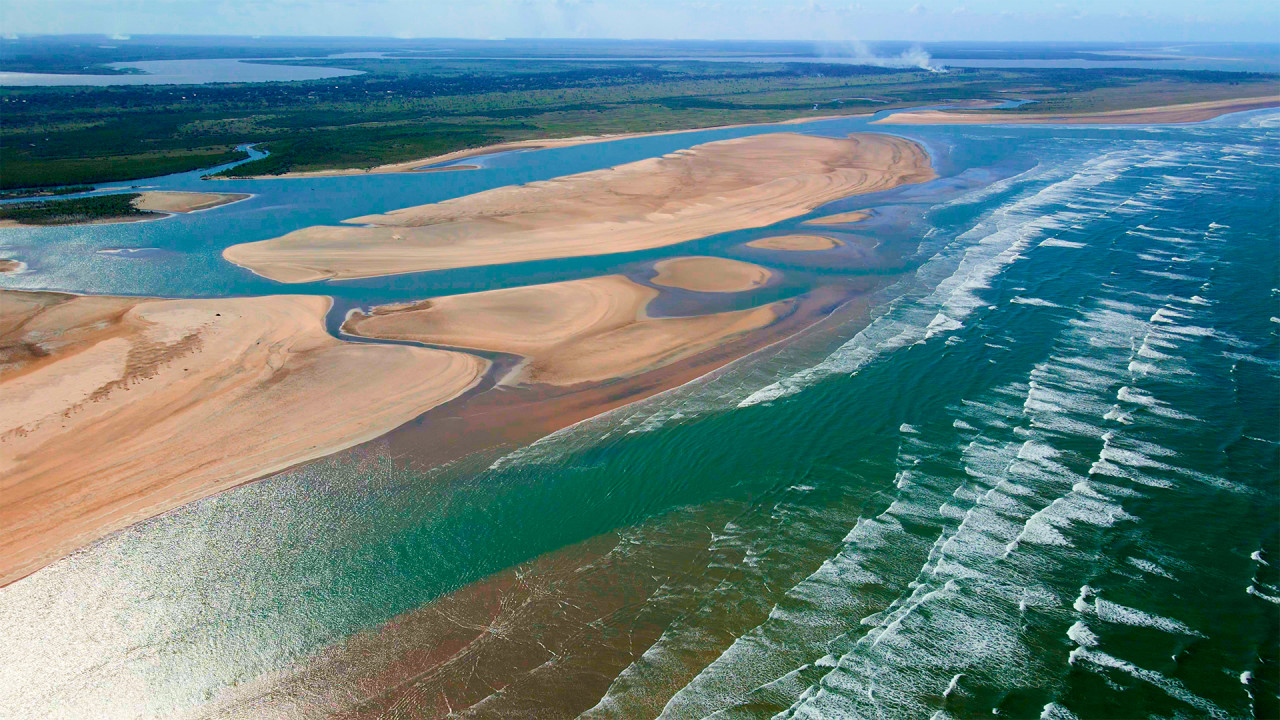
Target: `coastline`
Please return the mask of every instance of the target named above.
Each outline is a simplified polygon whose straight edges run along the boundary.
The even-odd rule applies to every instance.
[[[451,407],[440,407],[374,441],[345,452],[351,462],[373,453],[409,460],[415,467],[433,467],[493,448],[515,448],[630,405],[710,378],[747,358],[766,356],[799,335],[839,345],[838,327],[853,318],[869,321],[870,299],[875,291],[894,282],[891,276],[861,278],[846,286],[825,286],[795,300],[776,323],[719,348],[628,379],[576,388],[545,389],[530,386],[509,388],[500,393],[478,393],[460,399]],[[434,632],[450,621],[438,613],[436,602],[474,608],[475,592],[508,575],[506,570],[483,577],[435,600],[323,648],[281,670],[268,673],[219,693],[210,705],[194,710],[188,717],[231,717],[248,710],[267,716],[280,709],[282,702],[294,708],[313,700],[330,713],[337,709],[359,716],[421,691],[413,679],[430,673],[433,679],[427,686],[433,693],[438,683],[455,677],[453,667],[465,668],[467,660],[485,647],[468,641],[488,636],[485,620],[456,629],[463,640],[426,655],[414,650],[433,643]],[[512,667],[506,670],[514,680],[528,668]],[[453,709],[460,710],[471,703],[461,702]],[[603,693],[603,687],[585,691]]]
[[[586,383],[611,382],[640,375],[719,346],[739,336],[766,327],[775,321],[783,306],[774,304],[737,311],[669,317],[651,317],[646,308],[661,293],[618,274],[428,299],[416,303],[373,308],[369,313],[353,312],[342,325],[342,333],[374,340],[393,340],[519,356],[522,361],[499,383],[505,386],[518,384],[569,387]],[[751,290],[764,268],[728,260],[715,263],[698,263],[709,286],[741,287],[745,269]]]
[[[188,214],[212,209],[252,198],[252,193],[222,193],[149,190],[139,192],[129,205],[141,212],[130,215],[120,215],[65,222],[26,222],[8,218],[0,219],[0,228],[17,227],[58,227],[146,222],[164,219],[176,214]],[[70,203],[82,198],[54,198],[34,200],[32,204],[41,203],[55,206],[59,203]],[[90,196],[97,198],[107,197],[129,193],[114,193]]]
[[[0,432],[0,586],[6,585],[103,536],[188,502],[373,439],[477,385],[489,364],[475,355],[424,348],[348,343],[329,336],[323,324],[331,300],[320,296],[274,296],[204,300],[174,300],[75,295],[47,292],[0,291],[0,403],[7,409]]]
[[[728,231],[765,226],[809,212],[830,201],[936,178],[926,149],[911,140],[888,134],[856,133],[841,139],[781,132],[705,143],[664,156],[523,185],[510,185],[436,203],[349,219],[341,226],[311,226],[272,239],[229,246],[222,252],[223,258],[271,280],[288,283],[370,277],[561,258],[602,255],[659,248]]]
[[[341,168],[326,170],[292,171],[275,175],[259,175],[238,177],[213,177],[222,180],[259,180],[337,177],[357,175],[432,172],[482,169],[476,165],[460,165],[445,167],[428,167],[470,158],[479,157],[505,152],[546,149],[584,145],[633,138],[663,136],[695,132],[777,125],[791,125],[832,119],[870,117],[870,112],[792,118],[775,122],[760,122],[720,125],[672,130],[596,134],[567,137],[508,141],[395,163],[390,163],[367,168]]]
[[[1095,125],[1120,124],[1174,124],[1202,122],[1230,113],[1274,107],[1280,107],[1280,96],[1268,96],[1160,106],[1094,113],[1064,114],[1017,114],[994,112],[953,112],[945,110],[925,110],[897,113],[875,121],[871,124],[894,125],[975,124],[1072,124]]]
[[[374,342],[348,342],[329,335],[323,322],[332,300],[322,296],[275,296],[198,300],[106,297],[19,291],[0,291],[0,401],[13,410],[0,434],[1,491],[7,498],[0,512],[0,585],[8,584],[71,552],[139,521],[229,488],[276,474],[307,461],[369,444],[387,446],[415,437],[400,453],[437,461],[513,441],[530,442],[553,431],[693,380],[821,319],[870,280],[746,309],[698,314],[701,301],[692,302],[689,315],[649,317],[648,302],[667,292],[743,292],[767,284],[774,274],[760,265],[706,257],[673,259],[651,271],[650,281],[668,271],[668,291],[616,275],[550,284],[551,288],[616,285],[568,311],[545,285],[475,293],[349,316],[343,328],[358,332],[360,318],[386,323],[433,306],[459,306],[447,325],[462,333],[489,324],[490,338],[479,343],[409,326],[409,332],[366,332]],[[742,186],[748,193],[720,209],[730,216],[763,202],[759,224],[799,214],[833,199],[934,177],[924,149],[899,137],[874,134],[844,140],[782,133],[721,142],[718,160],[703,168],[692,150],[639,163],[633,186],[701,209],[706,203],[698,192],[721,194]],[[531,317],[484,310],[489,298],[514,296],[518,311],[532,305],[549,313],[531,346],[519,339]],[[168,209],[209,207],[207,196],[161,196]],[[691,238],[713,234],[722,222],[713,218],[678,230]],[[675,179],[653,180],[648,171],[675,163]],[[625,195],[622,204],[648,216],[654,209]],[[436,347],[375,342],[383,338],[435,343]],[[670,227],[645,235],[671,245]],[[548,225],[562,233],[565,205]],[[687,176],[690,166],[716,179],[721,183]],[[431,429],[424,440],[402,427]],[[466,351],[468,347],[498,356],[492,361]],[[564,342],[546,343],[551,331],[562,332]],[[589,181],[585,213],[595,209]],[[758,194],[759,185],[783,189]],[[616,169],[591,174],[617,177]]]

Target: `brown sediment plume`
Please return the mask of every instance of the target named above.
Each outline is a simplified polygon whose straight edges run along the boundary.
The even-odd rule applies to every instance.
[[[195,499],[377,437],[477,384],[489,363],[469,354],[415,347],[345,343],[327,334],[322,321],[331,301],[323,297],[285,296],[208,300],[164,300],[0,291],[0,526],[0,585],[7,584],[106,534]]]
[[[860,222],[872,216],[869,211],[853,211],[849,212],[835,214],[805,221],[803,224],[810,225],[825,225],[848,224]]]
[[[1202,122],[1229,113],[1280,106],[1280,96],[1234,99],[1080,114],[1041,114],[1001,112],[997,111],[980,113],[922,110],[894,114],[873,122],[877,124],[906,124],[910,125],[933,124],[1156,124]]]
[[[832,249],[844,245],[842,241],[830,237],[815,235],[786,235],[762,238],[745,243],[749,247],[763,249],[789,251],[819,251]]]
[[[575,717],[596,705],[628,666],[643,661],[644,653],[706,596],[695,589],[676,596],[662,590],[669,583],[695,584],[710,592],[732,574],[740,558],[711,551],[716,528],[741,517],[739,507],[729,502],[674,512],[632,530],[621,553],[618,534],[607,533],[546,553],[467,585],[386,622],[349,636],[288,667],[224,689],[209,703],[187,714],[199,718],[280,717],[437,717],[465,713],[507,718],[537,707],[538,717]],[[401,457],[427,451],[434,461],[476,450],[477,436],[509,437],[513,445],[707,374],[734,359],[805,328],[809,338],[826,337],[834,348],[845,338],[838,325],[812,325],[836,307],[839,318],[865,317],[869,294],[889,281],[883,277],[864,277],[853,287],[819,289],[795,302],[791,312],[775,324],[707,352],[639,376],[582,388],[567,388],[549,397],[530,386],[468,397],[445,424],[432,423],[433,410],[419,423],[409,424],[387,435],[383,452]],[[666,700],[743,632],[762,621],[769,609],[732,606],[699,615],[700,622],[728,631],[697,653],[679,658],[641,692],[624,699],[655,706],[627,707],[630,716],[657,716]],[[811,570],[782,563],[772,586],[782,593]]]
[[[744,333],[764,327],[777,319],[779,308],[772,306],[690,317],[649,318],[643,310],[658,292],[619,275],[600,277],[437,298],[414,304],[376,308],[370,314],[352,313],[343,326],[344,332],[369,338],[401,340],[519,355],[527,360],[509,381],[565,386],[610,380],[635,375],[708,350]]]
[[[778,133],[708,143],[666,156],[520,186],[508,186],[438,203],[348,220],[361,227],[309,227],[275,239],[231,246],[223,252],[225,259],[280,282],[306,282],[334,278],[352,278],[634,251],[666,246],[727,231],[768,225],[806,212],[833,200],[856,194],[880,191],[934,177],[926,152],[915,142],[889,135],[863,134],[834,138]]]
[[[653,265],[657,273],[651,280],[652,284],[700,292],[742,292],[765,285],[774,274],[769,269],[750,263],[725,258],[698,256],[665,259]]]
[[[165,191],[145,191],[132,201],[134,207],[140,210],[169,213],[187,213],[216,207],[248,198],[250,194]]]

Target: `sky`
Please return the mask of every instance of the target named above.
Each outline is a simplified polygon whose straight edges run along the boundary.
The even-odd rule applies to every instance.
[[[1280,0],[1076,0],[1061,3],[1026,0],[549,0],[0,0],[0,35],[80,33],[139,34],[312,35],[477,38],[534,37],[803,40],[833,43],[886,40],[919,41],[1220,41],[1275,42],[1280,39]]]

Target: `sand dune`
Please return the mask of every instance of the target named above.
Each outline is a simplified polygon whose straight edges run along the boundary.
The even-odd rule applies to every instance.
[[[364,227],[310,227],[270,240],[231,246],[222,253],[227,260],[281,282],[306,282],[334,278],[350,278],[634,251],[665,246],[736,229],[760,227],[803,214],[832,200],[933,178],[926,151],[913,142],[888,135],[860,134],[844,139],[780,133],[713,142],[665,156],[531,184],[499,188],[443,202],[352,219],[346,222]]]
[[[424,348],[344,343],[327,334],[322,323],[328,298],[295,296],[207,300],[156,300],[5,291],[0,292],[0,497],[0,585],[6,584],[112,531],[190,501],[377,436],[466,390],[479,380],[488,363],[472,355]]]
[[[408,305],[380,307],[368,314],[354,313],[343,326],[344,331],[365,337],[404,340],[522,355],[528,360],[509,381],[566,385],[630,376],[700,353],[748,331],[770,325],[778,316],[774,306],[692,317],[648,319],[643,309],[658,293],[618,274],[570,281],[438,298]]]
[[[1270,97],[1234,99],[1084,114],[1040,114],[997,112],[974,113],[927,110],[897,113],[873,122],[879,124],[1130,124],[1199,122],[1234,112],[1280,106],[1280,95]]]
[[[651,279],[652,284],[701,292],[739,292],[754,289],[767,283],[774,273],[758,265],[725,258],[695,256],[674,258],[655,263],[656,276]]]
[[[762,238],[745,243],[749,247],[764,249],[790,251],[817,251],[828,250],[845,244],[837,239],[824,236],[812,235],[787,235]]]
[[[163,191],[144,191],[132,202],[133,206],[141,210],[170,213],[186,213],[215,207],[248,198],[249,194]]]
[[[850,224],[860,222],[872,216],[871,213],[866,211],[853,211],[851,212],[839,213],[806,221],[802,224],[811,225],[823,225]]]

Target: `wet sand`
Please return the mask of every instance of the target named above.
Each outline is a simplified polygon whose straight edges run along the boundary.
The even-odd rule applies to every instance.
[[[411,304],[376,308],[370,314],[352,313],[343,326],[343,332],[370,338],[409,341],[522,356],[525,360],[505,381],[511,383],[569,386],[633,376],[716,347],[737,336],[767,326],[778,318],[779,308],[768,306],[739,311],[685,317],[649,318],[644,310],[658,292],[617,274],[585,279],[444,297]]]
[[[81,221],[49,223],[32,223],[9,219],[0,220],[0,228],[9,227],[47,227],[53,225],[88,225],[142,222],[161,219],[173,214],[183,214],[217,207],[249,198],[250,194],[165,191],[144,191],[131,201],[131,205],[146,214],[111,216]],[[55,203],[64,201],[54,197],[40,202]]]
[[[802,224],[809,225],[826,225],[849,224],[860,222],[872,216],[869,211],[851,211],[853,212],[840,213],[827,216],[806,221]]]
[[[141,210],[168,213],[187,213],[216,207],[248,198],[249,194],[164,191],[144,191],[132,202],[133,206]]]
[[[934,124],[1157,124],[1203,122],[1229,113],[1280,106],[1280,96],[1235,99],[1084,114],[1039,114],[1000,112],[973,113],[927,110],[899,113],[872,122],[876,124],[904,124],[911,125]]]
[[[651,541],[627,545],[646,552],[621,562],[614,533],[590,538],[491,575],[381,625],[356,634],[288,667],[223,691],[211,703],[188,714],[198,718],[313,717],[375,718],[392,716],[439,717],[471,708],[496,716],[520,716],[531,708],[548,717],[572,717],[594,706],[622,670],[639,658],[684,610],[682,605],[666,614],[645,601],[666,582],[703,572],[709,565],[729,570],[733,563],[716,563],[704,550],[713,538],[711,531],[733,515],[731,507],[720,517],[693,516],[646,531]],[[769,353],[774,344],[802,330],[838,345],[844,336],[817,323],[833,313],[842,318],[866,316],[868,296],[891,279],[866,276],[852,286],[822,288],[786,304],[779,322],[709,351],[638,376],[580,388],[524,386],[470,396],[457,407],[444,406],[368,445],[347,451],[353,459],[367,452],[411,460],[425,469],[501,442],[514,448],[569,425],[702,377],[751,352]],[[735,608],[729,612],[746,629],[755,617]],[[689,678],[673,677],[657,685],[657,690],[678,687]],[[691,659],[692,672],[712,657]]]
[[[5,585],[104,535],[187,502],[374,438],[475,386],[489,363],[472,355],[416,347],[344,343],[327,334],[322,320],[330,301],[323,297],[282,296],[211,300],[159,300],[5,291],[0,292],[0,445],[0,583]]]
[[[787,235],[762,238],[748,242],[746,246],[754,248],[787,251],[818,251],[829,250],[844,245],[840,240],[824,236],[812,235]]]
[[[833,200],[934,178],[927,153],[916,143],[890,135],[856,134],[844,139],[780,133],[707,143],[666,156],[521,186],[508,186],[434,204],[348,220],[354,227],[311,226],[274,239],[231,246],[222,253],[225,259],[281,283],[364,277],[634,251],[667,246],[727,231],[764,226],[802,214]]]
[[[700,292],[742,292],[764,286],[775,274],[768,269],[755,264],[724,258],[695,256],[674,258],[658,262],[653,266],[657,273],[650,281],[656,285]]]

